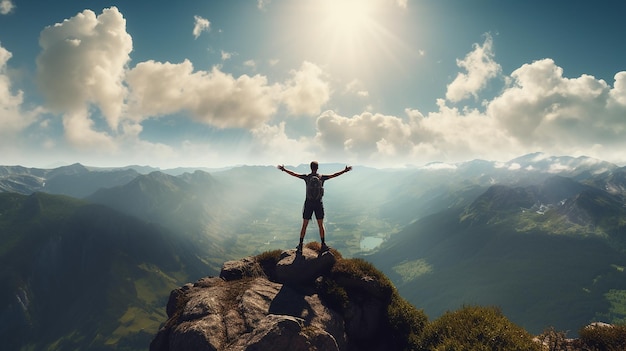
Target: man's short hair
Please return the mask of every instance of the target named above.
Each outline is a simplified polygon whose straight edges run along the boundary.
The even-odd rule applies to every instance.
[[[317,161],[313,161],[310,163],[310,167],[312,171],[314,171],[318,169],[319,165]]]

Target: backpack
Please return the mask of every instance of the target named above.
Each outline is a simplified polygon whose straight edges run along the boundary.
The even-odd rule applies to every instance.
[[[323,185],[321,180],[321,176],[318,174],[310,174],[306,183],[306,198],[309,200],[321,200],[324,192]]]

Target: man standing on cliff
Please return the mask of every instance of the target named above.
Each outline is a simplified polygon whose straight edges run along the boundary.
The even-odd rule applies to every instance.
[[[351,170],[352,166],[346,166],[344,170],[328,175],[320,175],[317,172],[319,166],[317,161],[310,162],[311,173],[307,174],[299,174],[285,168],[284,165],[279,165],[278,169],[287,173],[293,176],[304,180],[306,184],[306,197],[303,209],[303,221],[300,235],[299,244],[296,250],[302,251],[303,242],[308,224],[312,217],[314,212],[318,225],[322,247],[322,251],[327,251],[328,247],[325,242],[325,230],[323,222],[324,216],[324,209],[322,199],[324,192],[323,184],[327,180],[343,174]]]

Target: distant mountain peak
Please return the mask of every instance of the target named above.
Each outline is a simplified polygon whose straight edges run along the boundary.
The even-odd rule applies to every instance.
[[[50,172],[50,176],[55,176],[59,174],[66,174],[64,175],[77,174],[85,173],[90,172],[88,168],[79,163],[75,163],[67,166],[62,166],[51,170]]]

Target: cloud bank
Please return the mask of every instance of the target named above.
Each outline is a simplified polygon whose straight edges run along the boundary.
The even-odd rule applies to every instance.
[[[239,130],[245,132],[252,145],[257,163],[302,162],[309,158],[383,166],[426,163],[434,161],[456,162],[470,158],[507,159],[535,151],[556,154],[587,155],[617,162],[626,161],[626,72],[617,72],[610,83],[592,76],[566,77],[556,62],[548,58],[524,64],[507,75],[496,61],[493,38],[487,34],[482,43],[476,43],[468,54],[457,62],[460,71],[448,85],[445,96],[437,100],[437,110],[425,113],[412,106],[406,106],[404,114],[396,116],[374,111],[361,112],[350,116],[340,114],[331,104],[334,94],[339,94],[354,82],[344,82],[336,88],[324,69],[312,62],[302,62],[301,66],[286,73],[284,81],[274,81],[262,74],[235,76],[217,65],[208,70],[196,70],[190,60],[177,63],[150,60],[130,65],[133,40],[126,30],[126,21],[117,8],[112,7],[99,14],[86,10],[62,22],[45,28],[40,35],[41,51],[37,59],[37,81],[46,102],[47,120],[60,119],[67,144],[80,150],[118,156],[136,154],[138,158],[165,155],[174,159],[194,149],[194,158],[218,145],[209,140],[194,146],[192,139],[181,145],[159,143],[145,139],[142,133],[147,122],[157,123],[165,117],[190,121],[200,126],[222,130]],[[0,46],[0,134],[19,133],[41,121],[37,112],[24,112],[22,91],[12,92],[10,78],[6,73],[11,53]],[[481,105],[464,104],[467,100],[480,101],[483,90],[495,83],[504,84],[496,95],[481,101]],[[210,27],[209,21],[196,15],[193,33],[196,38]],[[353,87],[363,99],[373,98],[369,92]],[[225,61],[231,55],[222,50],[222,57]]]

